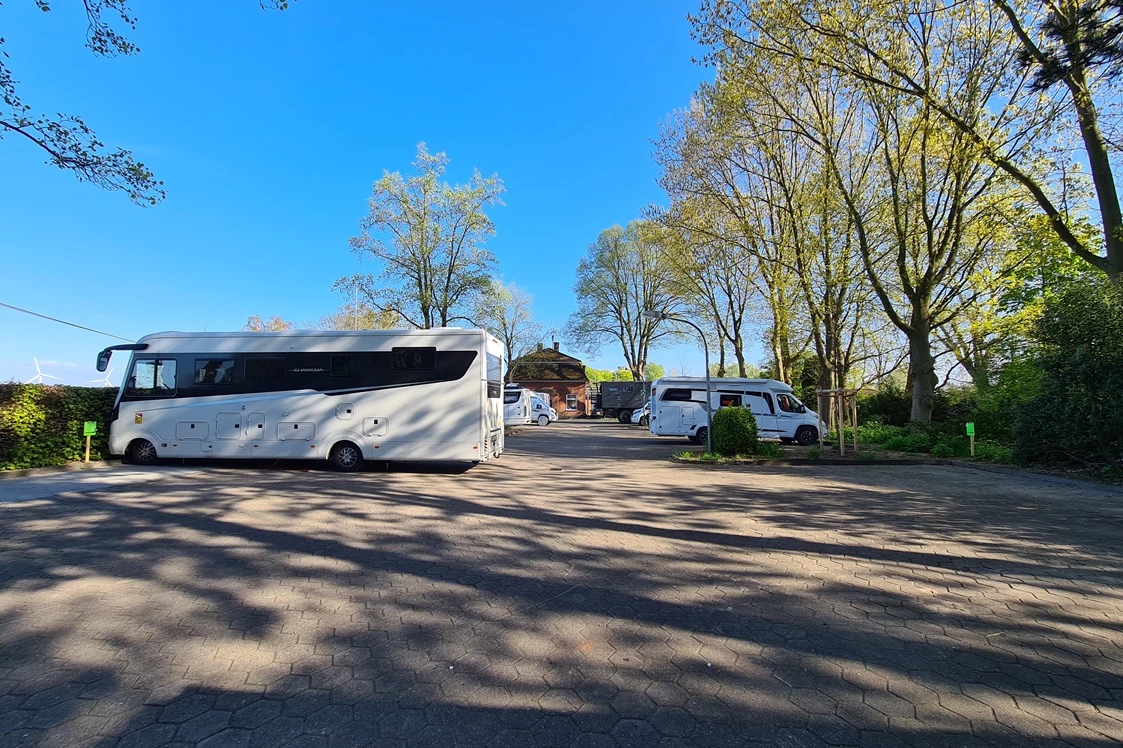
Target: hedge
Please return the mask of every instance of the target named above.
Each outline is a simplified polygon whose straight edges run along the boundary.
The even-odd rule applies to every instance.
[[[91,439],[91,460],[108,458],[108,426],[117,390],[113,388],[95,388],[9,383],[0,383],[0,470],[7,470],[55,465],[83,459],[85,446],[83,423],[88,420],[98,422],[97,434]]]

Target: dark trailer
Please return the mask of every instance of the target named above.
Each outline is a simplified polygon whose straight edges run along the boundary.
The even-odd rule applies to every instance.
[[[622,423],[630,423],[633,412],[643,407],[650,395],[651,382],[601,382],[599,386],[599,392],[596,397],[596,407],[600,409],[605,417],[616,418]]]

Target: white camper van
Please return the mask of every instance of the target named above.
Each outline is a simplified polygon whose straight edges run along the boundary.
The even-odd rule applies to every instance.
[[[795,398],[791,386],[777,380],[733,378],[710,378],[710,407],[714,413],[721,407],[749,407],[754,414],[761,438],[774,438],[809,445],[817,441],[822,425],[818,417]],[[704,377],[672,377],[658,380],[652,386],[649,428],[653,434],[661,436],[685,436],[695,443],[706,442],[706,381]]]
[[[331,460],[340,471],[357,470],[364,459],[415,461],[484,461],[503,453],[502,391],[503,345],[485,331],[445,328],[432,330],[331,332],[301,331],[274,333],[154,333],[128,345],[110,346],[99,355],[98,370],[104,372],[114,351],[128,351],[131,355],[109,428],[109,450],[143,464],[162,458],[302,458]]]
[[[551,408],[539,395],[518,385],[507,385],[503,392],[504,410],[504,424],[509,425],[523,425],[534,424],[545,426],[557,419],[556,414],[551,418]]]

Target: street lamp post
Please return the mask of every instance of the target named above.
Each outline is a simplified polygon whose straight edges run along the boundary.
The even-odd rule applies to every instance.
[[[688,320],[665,313],[652,310],[646,310],[642,313],[646,318],[657,321],[674,320],[688,325],[697,331],[703,343],[705,362],[706,399],[705,405],[706,421],[707,453],[712,453],[712,414],[710,366],[707,340],[701,328]]]

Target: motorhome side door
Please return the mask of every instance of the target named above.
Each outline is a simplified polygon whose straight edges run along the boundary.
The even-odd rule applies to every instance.
[[[774,438],[778,436],[777,427],[777,420],[774,410],[774,402],[772,394],[767,392],[753,392],[745,394],[745,404],[750,407],[757,422],[759,436]]]

